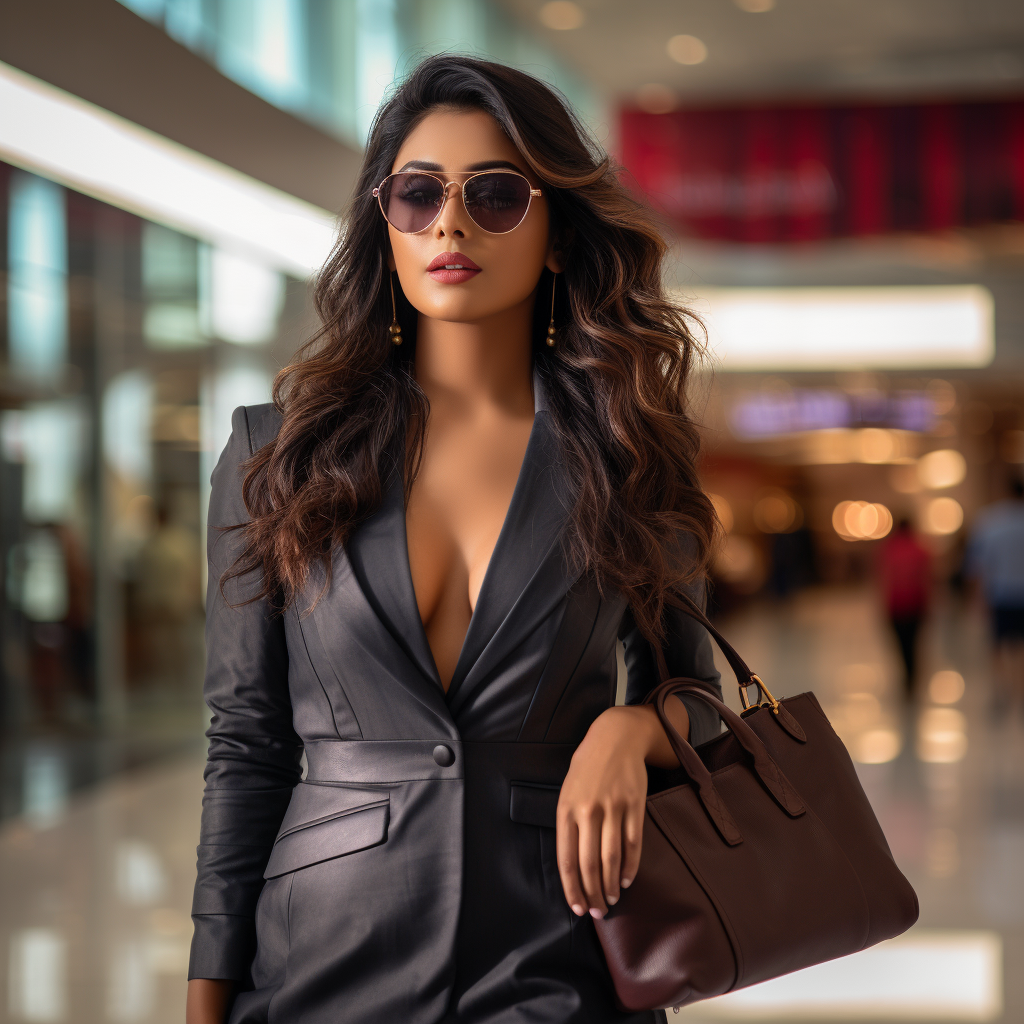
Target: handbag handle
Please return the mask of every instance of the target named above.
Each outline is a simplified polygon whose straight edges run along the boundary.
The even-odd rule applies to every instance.
[[[685,745],[696,760],[701,761],[693,748],[678,732],[668,719],[664,711],[666,699],[674,694],[685,693],[710,705],[720,716],[745,752],[749,755],[755,772],[781,808],[794,818],[804,814],[806,809],[798,794],[769,752],[761,739],[739,715],[701,685],[693,685],[693,681],[683,679],[667,680],[648,695],[647,702],[653,701],[675,752],[678,745]]]
[[[644,702],[649,703],[654,696],[656,709],[672,748],[686,774],[697,787],[697,794],[706,812],[726,843],[732,846],[742,843],[742,835],[730,813],[718,793],[709,771],[692,746],[679,733],[667,718],[664,706],[666,697],[675,691],[676,680],[670,680],[653,691]]]

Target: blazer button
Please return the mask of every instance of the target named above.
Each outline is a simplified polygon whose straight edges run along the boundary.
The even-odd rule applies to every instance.
[[[438,765],[442,767],[449,767],[454,763],[455,759],[454,753],[447,745],[439,744],[433,748],[433,758]]]

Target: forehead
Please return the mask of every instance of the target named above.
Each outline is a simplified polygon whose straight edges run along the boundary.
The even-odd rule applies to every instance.
[[[528,170],[525,160],[491,115],[479,110],[438,109],[427,114],[405,139],[396,157],[391,171],[396,171],[411,161],[430,163],[449,171],[464,170],[479,164],[492,161],[509,161],[524,171]]]

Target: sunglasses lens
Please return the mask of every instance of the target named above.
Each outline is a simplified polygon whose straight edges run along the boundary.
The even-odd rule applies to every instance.
[[[381,207],[388,222],[400,232],[416,232],[428,227],[437,216],[444,198],[444,185],[437,179],[430,175],[417,172],[399,172],[388,177],[381,187],[379,195]]]
[[[526,178],[514,172],[489,172],[475,175],[465,183],[464,200],[468,214],[482,229],[493,233],[505,233],[516,227],[525,217],[530,201],[530,184]]]

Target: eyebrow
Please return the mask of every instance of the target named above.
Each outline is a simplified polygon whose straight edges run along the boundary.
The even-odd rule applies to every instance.
[[[513,162],[505,160],[487,160],[469,166],[462,172],[451,172],[455,173],[461,173],[495,169],[509,169],[524,175],[523,170]],[[409,170],[438,171],[443,171],[442,166],[434,162],[417,160],[407,161],[398,173]]]

